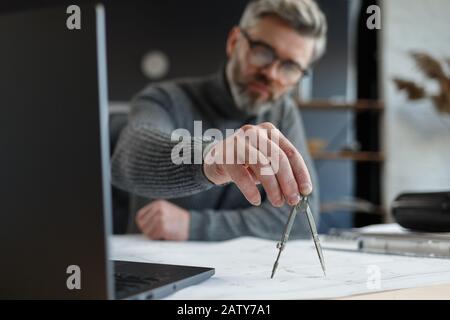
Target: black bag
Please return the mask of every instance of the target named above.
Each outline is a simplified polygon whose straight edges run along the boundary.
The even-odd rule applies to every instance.
[[[392,205],[392,213],[395,219],[402,227],[416,231],[431,232],[450,232],[450,192],[432,192],[428,193],[404,193],[399,195],[394,201]]]

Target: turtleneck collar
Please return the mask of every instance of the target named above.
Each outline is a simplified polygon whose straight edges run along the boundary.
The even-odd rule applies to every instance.
[[[256,118],[256,116],[238,108],[233,98],[226,74],[225,67],[222,67],[218,73],[214,75],[209,83],[209,89],[212,99],[214,99],[217,112],[226,118],[248,120]]]
[[[255,115],[239,108],[234,100],[226,73],[226,68],[222,67],[219,72],[212,76],[211,81],[208,82],[208,89],[211,101],[213,101],[215,106],[215,111],[225,118],[231,119],[242,120],[248,124],[264,117],[264,115],[280,107],[283,103],[286,96],[273,103],[273,105],[267,110],[259,115]]]

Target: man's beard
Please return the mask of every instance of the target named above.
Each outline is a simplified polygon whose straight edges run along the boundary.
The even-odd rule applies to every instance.
[[[267,100],[265,101],[257,101],[257,96],[253,96],[248,93],[246,88],[249,82],[241,79],[241,66],[235,53],[230,58],[226,67],[226,74],[232,95],[237,107],[249,114],[254,115],[258,115],[264,113],[276,104],[275,103],[282,97],[276,98],[274,96],[273,91],[271,91]],[[256,81],[270,87],[270,81],[262,75],[257,75],[251,81]]]

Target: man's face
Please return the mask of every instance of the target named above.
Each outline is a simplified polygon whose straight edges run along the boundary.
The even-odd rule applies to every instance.
[[[239,107],[253,114],[257,114],[266,111],[276,101],[296,85],[300,79],[295,77],[299,70],[307,69],[312,57],[314,48],[314,39],[300,35],[291,27],[278,17],[274,16],[268,16],[259,20],[257,24],[246,30],[235,27],[230,33],[227,44],[228,63],[227,70],[230,80],[234,98]],[[266,53],[272,52],[275,59],[271,64],[261,66],[261,61],[267,61],[263,58],[268,54],[262,55],[262,59],[258,59],[260,52]]]

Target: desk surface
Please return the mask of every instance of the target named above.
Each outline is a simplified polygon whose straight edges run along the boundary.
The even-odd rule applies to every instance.
[[[395,290],[366,294],[362,294],[354,295],[347,297],[339,298],[339,300],[450,300],[450,283],[445,284],[429,286],[414,288]]]
[[[250,238],[242,238],[221,242],[173,242],[151,241],[139,235],[112,236],[112,259],[120,260],[214,267],[217,273],[210,279],[200,284],[186,288],[166,298],[169,299],[324,299],[331,298],[376,299],[429,298],[432,291],[434,298],[450,299],[450,285],[442,285],[450,283],[450,259],[421,258],[339,251],[335,250],[323,250],[328,274],[324,278],[312,241],[308,240],[289,241],[281,257],[279,268],[274,279],[270,280],[270,274],[276,254],[275,241]],[[417,289],[423,287],[422,291]]]

